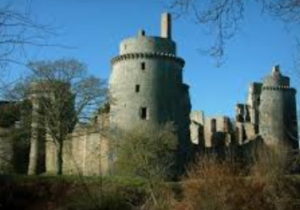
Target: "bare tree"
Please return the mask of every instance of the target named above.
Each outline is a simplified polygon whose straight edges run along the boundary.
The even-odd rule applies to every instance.
[[[25,83],[13,86],[16,91],[9,91],[9,95],[11,99],[16,98],[20,100],[28,99],[32,102],[31,145],[28,172],[30,174],[36,174],[38,170],[39,155],[42,142],[41,137],[45,140],[46,136],[54,143],[56,150],[56,174],[62,174],[62,168],[63,162],[62,155],[63,143],[67,136],[73,129],[76,124],[80,121],[88,121],[92,116],[92,112],[100,106],[106,99],[106,89],[105,82],[95,77],[88,75],[86,65],[75,59],[60,59],[53,61],[43,61],[31,62],[28,66],[31,70],[25,79]]]
[[[270,1],[262,0],[261,0],[267,8],[271,13],[273,15],[288,23],[300,23],[300,1],[298,0],[277,0],[273,1],[269,0]]]
[[[2,3],[0,6],[0,68],[2,72],[10,63],[25,64],[20,58],[21,57],[26,58],[26,48],[29,46],[47,46],[46,39],[49,35],[53,35],[53,28],[46,24],[40,24],[32,18],[30,10],[18,11],[14,9],[12,4],[6,4]],[[27,2],[30,4],[30,1]]]
[[[241,26],[241,24],[244,18],[245,11],[245,7],[247,7],[246,1],[240,0],[171,0],[169,6],[173,12],[177,17],[189,15],[193,16],[197,24],[207,27],[208,33],[214,37],[214,41],[210,48],[207,50],[202,51],[215,58],[218,64],[222,63],[224,58],[226,46],[229,40],[235,37]],[[257,8],[287,23],[300,24],[300,0],[254,0],[253,3],[257,3]]]

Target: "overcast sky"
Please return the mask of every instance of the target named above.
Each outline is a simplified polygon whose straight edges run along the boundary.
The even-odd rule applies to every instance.
[[[233,118],[235,104],[239,102],[245,102],[249,84],[254,81],[262,81],[263,77],[269,74],[273,65],[280,64],[283,73],[292,76],[292,85],[296,86],[294,62],[296,57],[295,36],[297,31],[299,34],[299,26],[285,26],[279,21],[266,15],[262,15],[257,4],[251,3],[247,9],[242,29],[236,37],[228,44],[225,64],[217,68],[213,59],[199,54],[198,49],[203,48],[213,41],[212,37],[205,34],[203,28],[194,24],[192,17],[178,19],[173,21],[173,39],[177,42],[178,55],[186,60],[184,71],[184,80],[190,87],[190,92],[193,110],[204,110],[207,115],[228,115]],[[64,57],[74,57],[87,63],[91,73],[102,78],[108,79],[111,67],[110,60],[119,53],[119,44],[124,39],[136,35],[139,29],[145,29],[147,35],[160,35],[160,17],[162,13],[168,10],[163,0],[38,0],[31,0],[28,6],[28,0],[13,0],[13,8],[23,11],[29,8],[32,15],[39,22],[55,26],[58,35],[49,39],[48,43],[62,44],[75,49],[71,49],[48,47],[30,49],[29,58],[34,60],[53,59]]]

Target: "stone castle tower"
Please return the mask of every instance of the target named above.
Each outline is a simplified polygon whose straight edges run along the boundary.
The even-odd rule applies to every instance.
[[[259,109],[260,116],[259,117],[259,123],[260,133],[264,140],[266,144],[271,146],[276,145],[284,144],[293,148],[294,149],[298,149],[299,145],[298,144],[297,118],[296,101],[296,90],[290,86],[290,81],[289,77],[283,76],[280,71],[279,66],[275,66],[272,71],[271,75],[266,77],[263,83]]]
[[[55,167],[56,155],[57,151],[55,148],[55,144],[52,138],[47,132],[47,123],[43,113],[47,113],[46,112],[54,114],[55,110],[46,105],[48,103],[51,101],[55,104],[60,103],[61,107],[65,111],[64,114],[69,116],[74,113],[74,103],[75,98],[71,91],[71,86],[67,83],[59,81],[42,81],[38,82],[33,82],[30,87],[30,92],[29,99],[32,105],[31,124],[31,144],[30,148],[29,159],[28,174],[37,174],[45,172],[51,172],[55,171]],[[74,120],[70,116],[70,121]],[[50,122],[52,119],[48,118]],[[57,119],[55,116],[53,119]],[[71,125],[69,124],[71,130]],[[61,119],[62,121],[65,119]]]
[[[191,108],[189,94],[189,86],[183,83],[183,74],[184,60],[176,55],[176,43],[172,40],[171,25],[171,15],[166,13],[162,15],[161,26],[161,37],[147,36],[144,30],[140,30],[137,37],[132,37],[122,41],[120,47],[120,55],[112,59],[112,71],[110,79],[110,92],[113,101],[110,108],[111,116],[110,120],[112,129],[123,130],[128,131],[142,125],[160,124],[172,121],[176,126],[180,140],[181,149],[182,157],[188,153],[189,135],[189,113]]]

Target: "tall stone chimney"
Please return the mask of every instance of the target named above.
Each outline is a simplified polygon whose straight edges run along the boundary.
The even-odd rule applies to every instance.
[[[276,64],[278,65],[273,66],[272,71],[272,73],[279,72],[280,72],[280,65]]]
[[[163,13],[162,15],[161,22],[161,37],[163,38],[172,39],[172,33],[171,35],[172,29],[172,27],[171,14],[167,13]]]

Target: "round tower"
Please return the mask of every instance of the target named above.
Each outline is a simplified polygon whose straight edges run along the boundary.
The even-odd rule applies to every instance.
[[[298,140],[297,121],[296,98],[296,90],[290,86],[290,81],[289,77],[283,76],[280,71],[279,66],[275,66],[272,71],[271,75],[266,77],[263,84],[261,96],[261,103],[259,107],[259,126],[260,132],[266,144],[270,146],[283,145],[291,147],[294,149],[298,149]]]
[[[190,106],[189,89],[188,85],[184,84],[182,73],[185,61],[176,55],[176,44],[171,38],[171,15],[166,13],[162,15],[161,26],[161,37],[147,36],[144,30],[139,31],[137,36],[123,40],[120,45],[120,55],[112,59],[112,70],[110,78],[110,91],[112,102],[111,101],[110,121],[112,129],[123,130],[127,131],[138,128],[142,125],[160,124],[172,121],[176,126],[182,147],[187,147],[189,136],[189,118]],[[182,149],[179,151],[187,153],[187,149]]]
[[[128,130],[135,128],[143,123],[162,123],[168,121],[177,121],[176,117],[181,115],[179,107],[182,103],[181,100],[186,96],[186,88],[182,81],[182,69],[184,65],[184,60],[176,56],[176,46],[175,42],[171,40],[171,22],[169,14],[164,14],[162,18],[162,37],[156,37],[146,36],[143,30],[139,32],[137,37],[132,37],[121,42],[120,49],[120,55],[112,59],[112,71],[110,79],[110,91],[112,99],[111,110],[111,123],[119,129]]]

